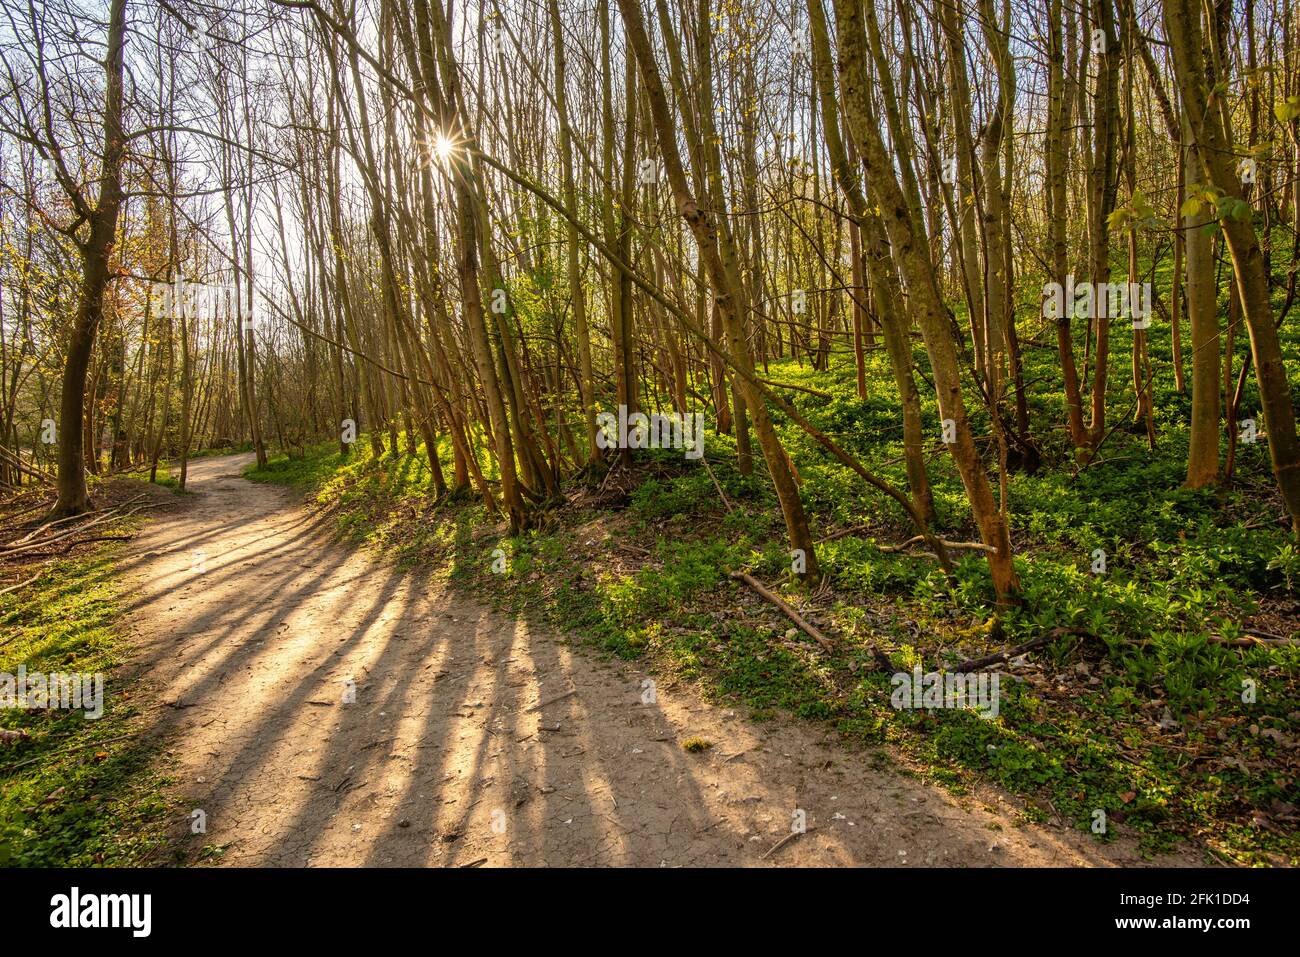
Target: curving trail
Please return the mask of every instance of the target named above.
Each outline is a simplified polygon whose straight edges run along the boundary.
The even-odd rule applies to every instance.
[[[960,799],[895,772],[884,754],[848,750],[812,724],[789,721],[751,724],[739,713],[703,703],[689,684],[658,685],[656,704],[642,704],[642,675],[631,665],[608,662],[429,581],[427,571],[397,569],[375,556],[331,541],[332,518],[315,515],[290,490],[248,482],[239,476],[251,455],[197,460],[190,465],[191,498],[141,531],[121,564],[132,588],[130,620],[138,651],[134,664],[157,698],[147,713],[186,807],[204,810],[208,832],[190,837],[188,819],[176,823],[194,861],[204,845],[224,846],[223,864],[280,866],[469,865],[869,865],[873,866],[1104,865],[1143,863],[1128,843],[1101,844],[1070,828],[1017,825],[1013,802],[989,790]],[[789,833],[796,808],[805,811],[808,832],[771,851]],[[715,742],[704,754],[687,754],[679,742],[694,735]],[[1191,850],[1160,863],[1199,864]],[[355,702],[344,703],[348,679],[355,681]]]

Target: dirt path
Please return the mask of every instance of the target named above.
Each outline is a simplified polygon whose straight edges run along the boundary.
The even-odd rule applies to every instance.
[[[195,855],[203,845],[227,846],[221,861],[244,865],[876,865],[1002,865],[1141,864],[1127,843],[1101,845],[1071,828],[1017,826],[1013,803],[989,791],[960,799],[892,771],[881,756],[847,750],[808,723],[749,724],[740,713],[704,704],[689,684],[658,685],[655,704],[642,704],[644,675],[631,666],[611,663],[430,583],[425,572],[399,570],[369,554],[330,542],[331,518],[312,515],[290,491],[240,479],[249,456],[204,459],[190,465],[191,500],[142,531],[123,565],[134,593],[131,621],[140,650],[135,665],[157,692],[154,729],[167,737],[164,758],[186,803],[206,813],[207,834],[187,838]],[[788,834],[797,810],[805,813],[808,832],[769,853]],[[711,751],[688,755],[679,742],[694,735],[715,742]],[[1162,863],[1200,863],[1191,851]],[[345,702],[351,679],[356,702]]]

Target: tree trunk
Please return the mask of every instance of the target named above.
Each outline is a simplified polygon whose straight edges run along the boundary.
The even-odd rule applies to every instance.
[[[126,146],[123,125],[123,81],[126,26],[126,0],[111,0],[108,21],[103,149],[99,195],[89,222],[89,235],[81,250],[83,269],[79,303],[67,349],[61,393],[58,447],[57,498],[50,517],[59,518],[83,513],[91,507],[86,482],[82,430],[88,367],[102,313],[120,207],[123,199],[122,170]]]

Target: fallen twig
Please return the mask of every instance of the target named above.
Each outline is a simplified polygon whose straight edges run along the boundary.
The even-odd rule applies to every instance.
[[[36,574],[24,581],[8,586],[4,589],[0,589],[0,596],[8,594],[21,589],[35,582],[48,570],[48,566],[43,566]]]
[[[1248,628],[1243,628],[1242,633],[1247,636],[1272,641],[1285,641],[1290,639],[1283,636]]]
[[[939,539],[945,548],[955,550],[975,550],[996,554],[996,548],[977,542],[959,542]],[[917,535],[896,546],[884,545],[877,546],[881,552],[896,553],[901,552],[913,545],[924,541],[923,536]]]
[[[834,645],[816,628],[804,620],[795,609],[777,595],[769,590],[752,576],[744,572],[731,572],[730,577],[747,585],[758,594],[776,606],[797,626],[816,641],[825,650],[829,652],[834,651]]]
[[[809,828],[803,831],[793,831],[784,837],[763,854],[760,859],[766,859],[803,834],[817,829],[815,828]]]
[[[25,535],[2,546],[7,549],[16,547],[28,543],[47,530],[73,522],[79,521],[102,513],[105,509],[93,509],[88,511],[43,523]],[[138,500],[142,495],[131,501]]]
[[[701,460],[711,479],[721,499],[729,514],[733,513],[734,509],[722,488],[717,478],[707,460],[707,457],[702,457]]]
[[[1217,635],[1210,636],[1207,641],[1212,644],[1218,644],[1230,647],[1242,648],[1251,647],[1269,647],[1292,646],[1300,644],[1300,640],[1288,638],[1276,637],[1265,638],[1261,635],[1246,633],[1247,637],[1232,639]]]
[[[0,557],[5,558],[35,550],[83,532],[112,520],[126,518],[145,508],[156,507],[158,503],[144,503],[124,512],[120,510],[143,496],[142,495],[106,512],[91,522],[53,536],[21,545],[0,549]]]
[[[126,541],[134,539],[134,534],[125,534],[121,535],[114,535],[94,536],[84,539],[76,540],[65,544],[62,548],[52,551],[51,554],[56,555],[65,555],[74,548],[80,545],[98,542],[109,541]]]
[[[536,711],[559,701],[567,698],[577,693],[577,689],[575,688],[542,701],[525,710],[529,712]]]
[[[955,673],[964,673],[986,667],[1006,660],[1047,644],[1067,634],[1091,634],[1084,629],[1073,627],[1058,627],[1009,649],[982,657],[961,662],[951,670]]]

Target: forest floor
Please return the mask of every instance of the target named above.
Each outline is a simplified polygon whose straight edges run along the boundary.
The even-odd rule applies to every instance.
[[[249,455],[194,460],[185,504],[157,516],[122,553],[134,657],[127,668],[145,689],[144,717],[180,812],[173,834],[186,861],[247,865],[786,865],[1135,865],[1149,862],[1130,839],[1099,842],[1071,826],[1027,822],[1016,799],[988,785],[957,795],[902,772],[888,749],[845,745],[823,726],[790,718],[752,723],[744,710],[704,702],[691,681],[670,678],[650,687],[633,663],[614,660],[481,604],[419,566],[405,568],[336,540],[334,519],[289,489],[242,479]],[[1206,862],[1194,848],[1183,846],[1155,862],[1189,866]],[[202,810],[205,833],[191,834],[192,811]],[[791,838],[800,811],[807,832]]]

